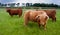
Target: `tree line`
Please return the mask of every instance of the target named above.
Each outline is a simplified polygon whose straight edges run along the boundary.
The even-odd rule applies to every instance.
[[[4,3],[6,4],[0,3],[0,7],[15,7],[15,6],[19,7],[20,3]]]
[[[35,4],[31,3],[22,3],[22,8],[23,6],[28,7],[51,7],[60,8],[60,5],[55,4],[51,3],[52,4],[40,3],[33,3]],[[5,7],[3,6],[7,7],[7,6],[11,7],[15,7],[15,6],[19,7],[20,3],[14,3],[4,4],[0,3],[0,7]]]
[[[60,5],[55,4],[51,3],[51,4],[40,3],[36,3],[30,6],[35,7],[51,7],[60,8]]]

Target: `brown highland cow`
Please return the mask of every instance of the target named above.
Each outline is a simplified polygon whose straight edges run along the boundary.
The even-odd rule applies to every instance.
[[[19,15],[19,18],[22,14],[22,8],[14,9],[7,8],[7,10],[6,10],[9,14],[11,16],[15,15]]]
[[[45,10],[42,10],[46,12],[50,19],[51,17],[52,21],[56,21],[56,10],[54,9],[49,9]],[[42,11],[40,10],[35,10],[38,11]]]
[[[46,23],[49,17],[47,15],[44,11],[27,11],[26,13],[25,11],[24,18],[24,25],[27,25],[29,21],[33,21],[38,23],[39,27],[40,27],[41,24],[44,28],[46,31]]]

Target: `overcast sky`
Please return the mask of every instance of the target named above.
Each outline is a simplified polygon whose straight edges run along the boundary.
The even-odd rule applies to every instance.
[[[1,3],[52,3],[60,5],[60,0],[0,0]]]

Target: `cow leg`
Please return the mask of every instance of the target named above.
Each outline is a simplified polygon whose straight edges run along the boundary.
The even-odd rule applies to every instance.
[[[11,13],[8,14],[12,17],[13,17],[13,14]]]
[[[41,25],[39,24],[38,23],[39,27],[39,29]]]
[[[28,20],[29,22],[28,18],[24,18],[24,25],[27,26],[28,24]]]
[[[39,22],[38,25],[40,29],[41,24]]]
[[[20,15],[19,16],[20,18]]]
[[[28,23],[28,21],[24,21],[24,22],[25,27]]]
[[[54,20],[55,20],[56,23],[56,16]]]
[[[22,15],[18,14],[20,18],[20,16]]]
[[[13,17],[13,15],[9,15],[12,17]]]
[[[20,14],[17,15],[20,17]]]
[[[56,17],[52,17],[52,22],[54,22],[55,21],[56,23]]]
[[[21,13],[17,15],[19,15],[19,17],[23,14]]]
[[[46,29],[46,23],[43,25],[44,29],[45,31]]]
[[[53,20],[51,21],[54,22],[54,20],[53,16],[49,17]]]

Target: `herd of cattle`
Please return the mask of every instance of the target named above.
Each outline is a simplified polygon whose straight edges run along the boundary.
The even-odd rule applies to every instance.
[[[45,31],[46,29],[46,24],[49,18],[51,18],[53,23],[54,22],[56,21],[56,9],[50,9],[44,10],[40,9],[42,10],[29,10],[24,13],[24,25],[26,26],[27,25],[29,21],[33,21],[38,23],[39,27],[42,25],[44,28]],[[15,9],[7,8],[6,10],[12,18],[13,15],[19,15],[19,18],[21,16],[23,11],[22,12],[22,8]]]

